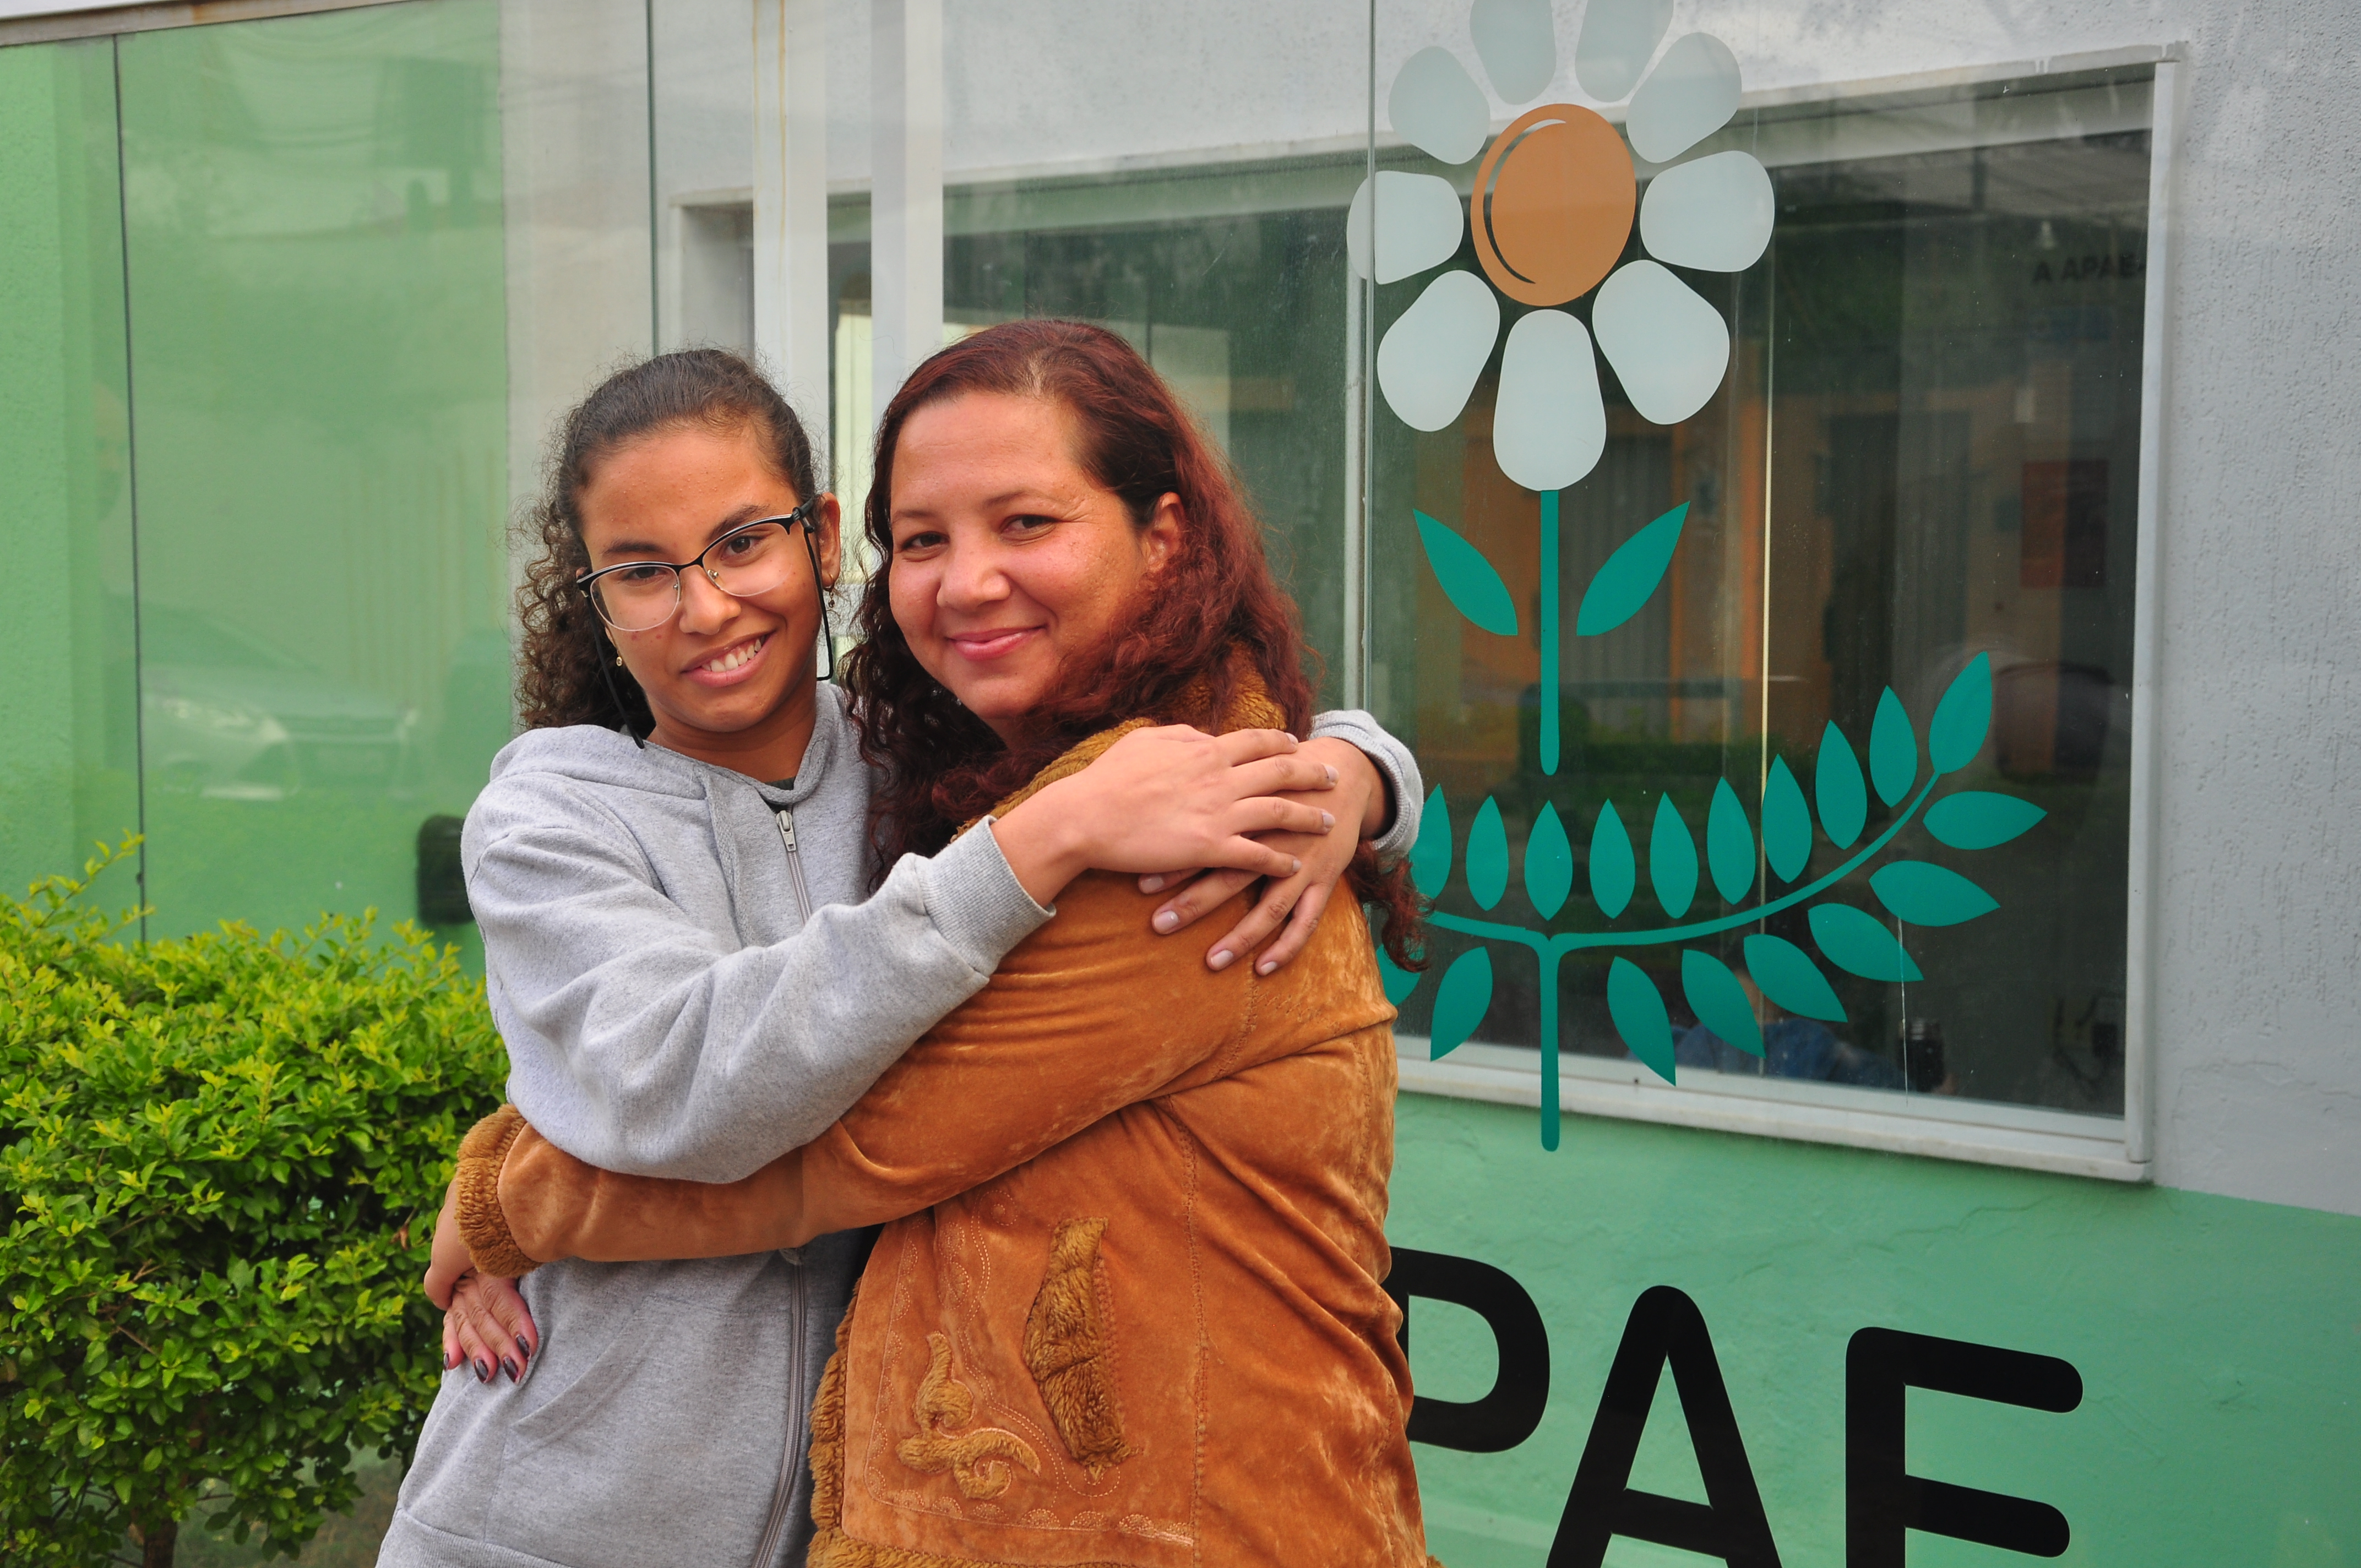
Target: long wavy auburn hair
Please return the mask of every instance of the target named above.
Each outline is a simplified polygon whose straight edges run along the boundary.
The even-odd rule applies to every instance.
[[[518,660],[517,690],[520,718],[526,729],[592,724],[647,734],[654,723],[644,695],[629,670],[612,665],[615,650],[577,579],[590,567],[578,505],[598,462],[637,438],[696,425],[722,433],[752,431],[777,474],[794,488],[798,503],[817,493],[816,464],[808,433],[785,400],[752,363],[722,349],[702,348],[661,355],[617,369],[568,414],[553,443],[543,495],[521,526],[538,546],[515,596],[523,634]]]
[[[861,643],[846,662],[845,682],[856,696],[864,755],[884,770],[887,783],[873,804],[873,839],[887,864],[905,852],[929,853],[1083,737],[1137,717],[1215,728],[1252,672],[1295,734],[1308,734],[1314,699],[1300,620],[1265,555],[1261,528],[1235,477],[1161,378],[1124,339],[1103,328],[1062,320],[1025,320],[994,325],[930,356],[911,374],[882,415],[863,523],[878,566],[857,612]],[[900,433],[917,410],[976,392],[1051,399],[1071,415],[1082,469],[1122,499],[1136,527],[1146,529],[1161,497],[1176,495],[1183,519],[1176,548],[1102,645],[1076,657],[1041,708],[1032,740],[1013,751],[922,668],[892,613],[891,496]],[[1397,963],[1420,968],[1421,916],[1403,867],[1381,867],[1365,845],[1348,878],[1356,896],[1383,912],[1383,941]]]

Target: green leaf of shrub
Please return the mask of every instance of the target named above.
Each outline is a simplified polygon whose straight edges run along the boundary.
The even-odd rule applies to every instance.
[[[1668,794],[1660,796],[1651,838],[1650,880],[1665,915],[1676,920],[1686,913],[1694,900],[1698,879],[1698,865],[1695,842]]]
[[[1628,905],[1636,887],[1636,861],[1631,840],[1611,801],[1605,803],[1594,826],[1588,865],[1592,896],[1604,916],[1610,920],[1619,917]]]
[[[1849,740],[1832,721],[1825,725],[1817,763],[1815,792],[1821,825],[1834,847],[1845,850],[1857,840],[1866,822],[1867,796],[1862,773]]]
[[[1938,702],[1929,725],[1928,755],[1935,774],[1952,773],[1972,762],[1982,747],[1992,714],[1993,692],[1990,654],[1979,652],[1954,679]]]
[[[1709,806],[1707,828],[1707,859],[1713,883],[1724,901],[1734,905],[1742,902],[1754,884],[1756,868],[1755,843],[1744,809],[1726,779],[1719,781]]]
[[[2047,816],[2045,809],[2021,798],[1992,792],[1964,791],[1946,795],[1930,805],[1923,819],[1928,833],[1939,842],[1955,849],[1972,850],[1993,848],[2017,838]]]
[[[1872,875],[1871,885],[1878,899],[1905,924],[1926,927],[1949,926],[1970,920],[1999,908],[1997,901],[1971,881],[1945,868],[1926,861],[1902,861],[1889,863]]]
[[[1581,636],[1598,635],[1619,627],[1636,614],[1655,590],[1668,568],[1678,543],[1689,503],[1684,502],[1647,524],[1610,555],[1587,586],[1577,611],[1576,632]]]
[[[1488,795],[1471,827],[1466,852],[1465,874],[1469,890],[1478,906],[1488,911],[1495,907],[1506,893],[1509,872],[1509,852],[1502,817],[1495,799]]]
[[[1494,981],[1488,949],[1478,947],[1460,955],[1446,970],[1438,987],[1431,1027],[1430,1059],[1439,1059],[1466,1041],[1480,1024],[1490,1004]]]
[[[1800,787],[1783,757],[1774,759],[1766,781],[1762,811],[1762,828],[1764,854],[1773,872],[1783,881],[1794,881],[1804,871],[1810,856],[1812,827],[1810,812]]]
[[[1845,1013],[1832,988],[1808,956],[1793,943],[1764,933],[1746,936],[1741,946],[1745,962],[1756,985],[1770,1000],[1789,1014],[1834,1023],[1845,1021]]]
[[[1890,806],[1900,801],[1916,779],[1918,762],[1917,741],[1911,721],[1890,685],[1883,691],[1873,717],[1869,753],[1871,780],[1881,800]]]
[[[1718,1037],[1741,1051],[1760,1058],[1764,1054],[1762,1036],[1752,1001],[1733,973],[1719,959],[1694,949],[1685,949],[1682,956],[1682,980],[1685,995],[1699,1021]]]
[[[1410,855],[1411,880],[1421,896],[1430,899],[1438,896],[1450,879],[1454,857],[1453,828],[1446,799],[1441,785],[1432,789],[1422,809],[1420,829]]]
[[[1824,955],[1839,967],[1861,978],[1889,982],[1916,981],[1924,977],[1904,948],[1895,930],[1858,907],[1834,903],[1814,905],[1807,916],[1813,938]]]
[[[1527,839],[1522,870],[1528,896],[1539,918],[1549,920],[1560,911],[1571,891],[1574,871],[1570,841],[1553,803],[1544,803]]]
[[[1617,957],[1610,967],[1607,988],[1609,1014],[1621,1038],[1635,1057],[1668,1083],[1675,1081],[1674,1038],[1666,1008],[1654,982],[1630,959]]]
[[[1515,635],[1519,625],[1514,601],[1499,574],[1477,548],[1451,528],[1422,511],[1413,510],[1419,535],[1431,568],[1448,599],[1466,619],[1484,630],[1503,636]]]

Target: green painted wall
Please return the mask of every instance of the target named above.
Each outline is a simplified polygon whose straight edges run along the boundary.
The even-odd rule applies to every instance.
[[[5,561],[9,677],[0,684],[0,734],[7,737],[0,773],[0,886],[17,892],[35,878],[76,868],[98,838],[115,841],[138,826],[133,749],[133,663],[119,634],[128,623],[108,609],[129,602],[131,543],[112,48],[104,40],[0,50],[0,560]],[[137,891],[126,881],[115,902],[130,904]]]
[[[2334,1565],[2361,1560],[2361,1218],[2190,1193],[1645,1124],[1569,1117],[1561,1151],[1541,1152],[1529,1110],[1406,1094],[1400,1101],[1390,1236],[1399,1245],[1483,1259],[1510,1271],[1535,1298],[1550,1331],[1554,1378],[1543,1424],[1521,1448],[1490,1456],[1417,1448],[1433,1549],[1452,1568],[1543,1562],[1631,1304],[1649,1285],[1674,1284],[1695,1299],[1706,1317],[1784,1563],[1797,1568],[1842,1563],[1844,1355],[1850,1333],[1872,1324],[2065,1357],[2082,1374],[2083,1405],[2060,1416],[1914,1391],[1909,1397],[1912,1473],[2048,1501],[2066,1513],[2075,1535],[2065,1563]],[[1479,1320],[1462,1308],[1414,1300],[1413,1371],[1422,1390],[1471,1399],[1490,1387],[1495,1358]],[[1632,1485],[1703,1501],[1669,1376],[1662,1380]],[[2026,1561],[1989,1549],[1914,1533],[1910,1562],[1926,1568]],[[1706,1559],[1619,1539],[1609,1564],[1698,1563]]]

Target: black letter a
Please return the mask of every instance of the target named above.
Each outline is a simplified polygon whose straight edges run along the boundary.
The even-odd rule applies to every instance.
[[[1548,1568],[1599,1568],[1611,1538],[1620,1535],[1720,1558],[1733,1568],[1778,1568],[1779,1560],[1703,1319],[1693,1300],[1676,1288],[1658,1285],[1642,1293],[1631,1310],[1547,1562]],[[1709,1504],[1702,1505],[1634,1490],[1627,1485],[1664,1363],[1670,1362]]]

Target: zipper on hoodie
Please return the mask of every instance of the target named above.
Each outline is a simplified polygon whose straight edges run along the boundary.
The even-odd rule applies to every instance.
[[[811,899],[797,844],[793,810],[782,808],[776,812],[776,820],[783,843],[800,919],[807,924],[813,914]]]
[[[753,1568],[774,1568],[783,1541],[798,1472],[796,1433],[808,1419],[804,1380],[807,1356],[806,1343],[806,1313],[808,1270],[799,1262],[789,1265],[793,1269],[790,1322],[791,1342],[785,1442],[781,1470],[768,1519],[753,1562]]]

